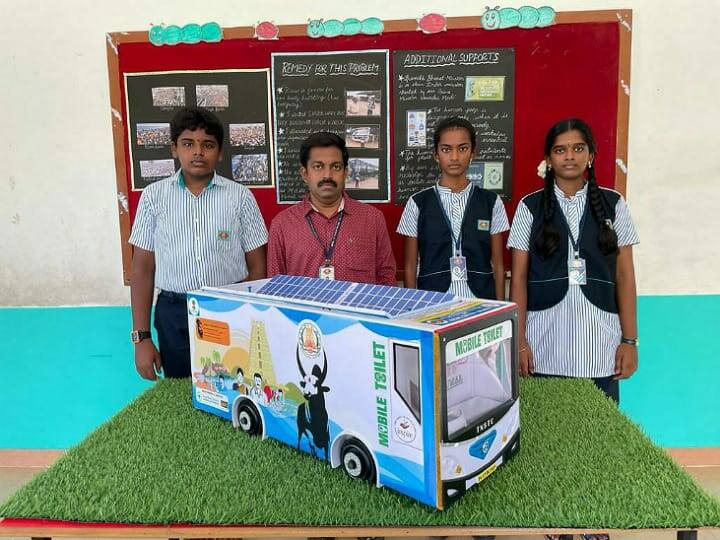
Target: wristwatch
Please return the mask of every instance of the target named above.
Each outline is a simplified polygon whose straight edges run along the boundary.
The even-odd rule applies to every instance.
[[[639,344],[639,340],[637,338],[633,339],[622,337],[621,339],[621,343],[626,344],[633,346],[637,346]]]
[[[152,335],[150,331],[133,330],[130,334],[132,343],[137,344],[141,342],[146,339],[150,339]]]

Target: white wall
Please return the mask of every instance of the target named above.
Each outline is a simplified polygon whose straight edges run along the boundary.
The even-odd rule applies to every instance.
[[[105,2],[82,0],[51,2],[28,0],[20,4],[2,0],[3,31],[0,35],[1,101],[3,142],[0,171],[0,305],[128,304],[129,294],[122,280],[105,48],[105,32],[148,29],[151,24],[218,21],[222,26],[243,26],[270,19],[279,24],[302,23],[309,18],[335,18],[377,16],[385,19],[412,18],[436,10],[448,16],[481,15],[485,4],[453,0],[397,0],[367,0],[354,4],[317,0],[247,2],[229,1],[203,2],[180,0]],[[718,197],[714,194],[720,178],[720,152],[717,148],[720,111],[717,101],[720,51],[720,11],[716,1],[706,0],[688,3],[630,0],[614,5],[598,1],[551,3],[556,10],[632,8],[634,13],[628,198],[643,241],[636,256],[640,294],[720,293],[720,257]],[[519,7],[523,2],[511,2],[505,5]],[[589,63],[595,51],[588,51]]]

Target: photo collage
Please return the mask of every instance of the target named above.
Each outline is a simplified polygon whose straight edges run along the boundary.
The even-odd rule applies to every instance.
[[[225,131],[222,158],[217,167],[217,173],[249,187],[274,187],[271,163],[272,147],[269,112],[269,78],[267,70],[231,70],[219,72],[169,72],[126,75],[126,89],[131,127],[130,138],[133,190],[142,190],[150,184],[173,175],[179,165],[171,156],[171,143],[170,120],[181,107],[197,105],[214,113],[222,123]],[[247,88],[255,89],[250,96]]]
[[[348,190],[366,189],[379,190],[380,164],[380,154],[386,151],[381,146],[381,122],[382,90],[355,90],[347,89],[345,93],[345,110],[346,120],[344,136],[350,156],[346,184]]]

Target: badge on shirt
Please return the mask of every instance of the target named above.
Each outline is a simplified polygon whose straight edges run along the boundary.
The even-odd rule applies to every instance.
[[[319,267],[319,275],[318,273],[320,279],[331,280],[335,280],[334,266],[327,264]]]
[[[452,281],[466,281],[467,277],[466,258],[461,255],[456,255],[450,258],[451,277]]]
[[[219,240],[225,241],[229,240],[230,236],[230,232],[226,230],[218,230],[218,234],[217,235]]]
[[[477,225],[478,230],[483,231],[489,231],[490,229],[490,221],[488,220],[478,220]]]
[[[574,258],[568,261],[568,276],[570,285],[586,285],[587,283],[586,266],[585,259],[581,258]]]

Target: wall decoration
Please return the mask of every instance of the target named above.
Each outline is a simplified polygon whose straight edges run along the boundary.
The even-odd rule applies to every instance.
[[[340,21],[336,19],[332,19],[325,21],[321,19],[310,20],[307,26],[306,32],[309,37],[314,38],[326,37],[327,38],[333,38],[341,36],[348,36],[360,34],[371,35],[381,34],[384,28],[384,23],[379,18],[371,17],[361,21],[355,18],[350,18]]]
[[[526,29],[537,27],[544,27],[552,25],[554,22],[556,13],[553,8],[546,6],[536,8],[529,6],[524,6],[518,9],[512,8],[500,8],[499,6],[494,8],[487,7],[485,12],[481,17],[481,27],[487,30],[492,30],[503,29],[513,27],[518,27]]]
[[[193,44],[198,43],[202,41],[211,43],[221,41],[222,37],[222,29],[215,21],[201,25],[193,23],[180,27],[176,25],[156,25],[152,26],[149,32],[149,40],[152,44],[157,46],[168,45],[175,45],[180,43]]]
[[[273,23],[269,21],[264,21],[254,26],[255,28],[254,37],[260,40],[274,40],[278,39],[279,35],[279,28]]]
[[[418,30],[419,30],[426,34],[432,34],[447,31],[447,20],[445,16],[437,13],[430,13],[422,16],[418,21]]]

